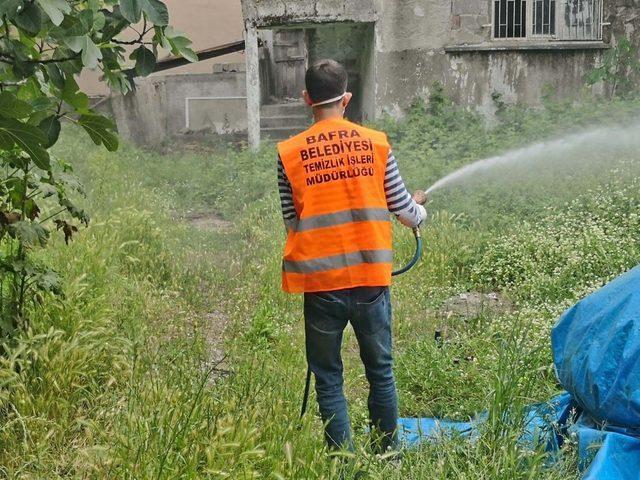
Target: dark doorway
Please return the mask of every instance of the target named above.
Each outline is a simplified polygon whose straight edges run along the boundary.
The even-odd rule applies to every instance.
[[[373,46],[373,29],[371,24],[343,23],[336,24],[323,24],[307,29],[308,63],[312,64],[319,59],[331,58],[343,64],[349,73],[349,81],[348,90],[353,93],[353,99],[348,108],[346,114],[351,121],[362,122],[364,118],[363,112],[365,103],[365,91],[368,86],[369,78],[369,71]]]

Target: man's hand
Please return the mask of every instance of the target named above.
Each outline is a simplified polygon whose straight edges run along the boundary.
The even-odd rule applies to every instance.
[[[413,193],[413,197],[414,201],[420,205],[424,205],[426,204],[428,199],[426,193],[421,190],[417,190]]]
[[[426,210],[424,206],[427,202],[427,196],[425,192],[421,190],[416,190],[412,196],[413,200],[418,204],[418,209],[420,213],[420,221],[418,225],[422,224],[427,218],[427,214]]]

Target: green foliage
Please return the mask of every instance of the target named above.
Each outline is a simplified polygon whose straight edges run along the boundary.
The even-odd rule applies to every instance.
[[[64,231],[65,239],[69,240],[77,230],[76,226],[68,222],[72,219],[88,225],[88,215],[72,201],[74,193],[82,193],[81,186],[72,174],[71,166],[60,160],[47,165],[47,170],[34,168],[18,148],[0,153],[0,180],[2,199],[0,205],[0,317],[2,321],[2,334],[8,335],[19,326],[27,326],[24,311],[26,302],[40,303],[45,293],[60,294],[61,290],[56,274],[30,254],[34,249],[47,246],[52,223]],[[69,221],[57,217],[66,212]],[[41,214],[41,207],[47,209],[45,215]],[[40,129],[38,134],[44,136]]]
[[[549,309],[553,315],[604,283],[640,262],[640,248],[636,240],[640,235],[640,220],[637,212],[640,207],[638,176],[632,173],[628,181],[618,180],[595,191],[589,191],[577,199],[560,207],[551,209],[544,220],[533,223],[526,221],[519,222],[517,230],[501,235],[489,245],[482,259],[474,266],[473,275],[476,282],[493,289],[508,289],[530,305]],[[626,171],[618,171],[622,178],[626,177]]]
[[[70,177],[71,167],[50,157],[48,150],[57,143],[64,122],[80,125],[95,144],[114,152],[119,147],[114,122],[90,108],[88,96],[79,89],[75,77],[85,69],[100,69],[113,90],[124,92],[131,88],[125,72],[125,45],[140,45],[131,56],[138,74],[147,75],[153,71],[159,46],[194,59],[188,40],[168,27],[168,10],[160,0],[6,0],[0,6],[0,167],[2,186],[0,190],[0,231],[2,258],[0,273],[0,315],[4,327],[2,333],[7,335],[20,324],[25,325],[25,302],[29,299],[41,300],[44,293],[59,293],[59,288],[51,280],[55,274],[30,258],[34,248],[46,246],[50,231],[49,222],[64,234],[67,243],[79,229],[72,221],[88,223],[88,216],[73,203],[70,191],[79,189],[79,184]],[[133,40],[118,39],[128,29],[136,33]],[[140,21],[142,25],[139,32],[132,25]],[[64,213],[66,218],[55,218]]]
[[[633,45],[627,37],[623,37],[617,43],[615,47],[609,50],[604,54],[601,65],[591,71],[587,77],[587,84],[592,85],[601,82],[608,86],[611,99],[617,96],[624,97],[636,93],[640,84],[640,53],[637,47]]]

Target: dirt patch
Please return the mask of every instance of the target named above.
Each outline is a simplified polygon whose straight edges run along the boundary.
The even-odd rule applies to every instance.
[[[508,313],[514,311],[514,304],[508,299],[499,293],[493,292],[489,293],[471,292],[465,292],[446,299],[439,311],[440,316],[445,318],[456,317],[466,320],[471,320],[483,316],[495,316]]]
[[[225,354],[223,349],[224,335],[229,319],[224,313],[217,311],[204,315],[203,322],[203,332],[208,348],[207,356],[208,360],[207,368],[212,371],[212,379],[215,379],[228,373]]]
[[[215,212],[200,212],[202,213],[187,214],[184,218],[188,223],[194,227],[202,230],[217,231],[226,231],[230,229],[233,223],[223,219],[220,215]]]
[[[210,372],[210,381],[214,382],[219,378],[229,373],[224,350],[224,334],[229,322],[228,316],[222,310],[214,310],[210,312],[198,314],[197,323],[206,343],[207,349],[207,360],[203,366],[203,370]],[[205,212],[189,213],[181,216],[181,220],[198,229],[215,232],[223,232],[231,229],[232,223],[220,217],[215,211]]]

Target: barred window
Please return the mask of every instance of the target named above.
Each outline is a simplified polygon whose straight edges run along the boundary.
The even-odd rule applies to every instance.
[[[556,17],[556,0],[533,0],[533,35],[555,35]]]
[[[493,36],[497,39],[523,39],[529,37],[545,37],[555,40],[568,40],[585,41],[602,39],[603,0],[493,0]]]
[[[526,36],[526,0],[494,0],[494,36],[497,38],[520,38]]]

